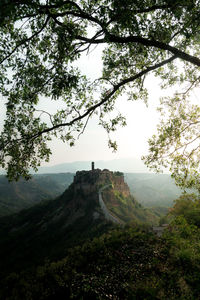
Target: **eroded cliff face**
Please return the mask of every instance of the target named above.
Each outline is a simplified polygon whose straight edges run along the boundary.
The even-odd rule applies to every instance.
[[[114,190],[118,191],[120,193],[125,197],[129,197],[130,195],[130,191],[128,186],[124,181],[124,177],[123,173],[119,172],[113,172],[106,169],[105,170],[95,169],[94,170],[88,171],[78,171],[75,176],[74,179],[73,186],[75,194],[83,193],[86,196],[94,192],[98,192],[99,189],[104,186],[110,184]]]
[[[113,185],[114,190],[118,191],[120,193],[125,197],[129,197],[130,195],[130,191],[128,186],[127,183],[124,182],[124,177],[123,175],[121,176],[114,176]]]
[[[87,226],[91,227],[98,223],[99,224],[105,222],[105,215],[100,204],[100,195],[103,202],[110,214],[124,223],[135,221],[136,222],[146,222],[151,216],[134,198],[130,193],[129,187],[125,182],[123,173],[119,172],[113,172],[106,169],[102,170],[98,169],[94,169],[90,171],[78,171],[74,177],[74,181],[60,198],[61,204],[63,201],[63,208],[60,213],[67,217],[65,221],[66,225],[77,223],[78,225],[81,220],[85,225],[87,219]]]
[[[83,218],[87,214],[93,215],[96,219],[98,213],[98,219],[104,219],[104,215],[99,206],[99,193],[101,190],[102,199],[107,207],[110,211],[116,208],[120,211],[119,217],[130,214],[127,218],[128,222],[131,218],[131,211],[135,209],[135,199],[131,196],[128,185],[124,181],[124,177],[123,173],[119,172],[113,172],[106,169],[102,170],[98,169],[95,169],[90,171],[78,171],[74,177],[74,181],[73,182],[66,193],[70,193],[70,200],[67,204],[65,211],[69,215],[68,219],[68,223],[74,221],[74,216],[78,217],[82,216]],[[62,197],[65,202],[65,192]]]

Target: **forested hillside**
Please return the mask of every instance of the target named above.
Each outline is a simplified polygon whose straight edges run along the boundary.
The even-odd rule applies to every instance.
[[[23,299],[36,300],[50,300],[81,299],[86,300],[91,299],[142,300],[146,299],[165,300],[175,300],[179,299],[190,300],[195,300],[199,299],[200,291],[200,280],[199,278],[200,266],[199,243],[200,239],[200,229],[193,224],[189,224],[182,216],[173,221],[162,237],[158,238],[146,228],[136,226],[122,229],[117,229],[111,230],[106,234],[85,243],[66,252],[66,257],[62,260],[55,262],[48,261],[34,270],[18,273],[13,273],[8,277],[1,281],[0,298],[8,300],[19,300]]]
[[[42,201],[47,200],[53,199],[61,194],[69,185],[73,179],[73,173],[62,173],[55,176],[52,174],[45,174],[37,175],[33,176],[31,180],[27,181],[22,179],[16,182],[9,182],[5,176],[1,175],[0,178],[0,216],[8,215],[19,211],[23,209],[34,205]]]

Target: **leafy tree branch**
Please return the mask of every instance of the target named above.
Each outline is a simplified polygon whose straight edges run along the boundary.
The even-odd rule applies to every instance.
[[[159,0],[155,5],[155,1],[143,1],[101,0],[78,1],[74,0],[24,1],[2,0],[0,6],[2,13],[0,17],[0,92],[6,99],[7,114],[3,129],[0,136],[0,164],[8,170],[9,179],[17,179],[21,176],[29,177],[29,168],[37,169],[43,159],[48,160],[51,152],[47,145],[52,136],[60,137],[64,141],[74,146],[76,138],[85,131],[89,120],[95,112],[99,115],[99,124],[106,129],[108,133],[114,131],[118,125],[125,126],[125,118],[119,114],[108,122],[106,117],[115,107],[115,102],[119,95],[129,94],[129,99],[148,101],[148,91],[145,87],[145,82],[148,74],[152,73],[161,78],[166,87],[178,84],[184,88],[187,81],[189,87],[181,97],[181,91],[177,92],[176,97],[169,99],[167,108],[169,120],[163,120],[158,129],[158,133],[150,142],[150,154],[146,164],[161,165],[172,164],[172,173],[176,176],[185,174],[189,159],[190,169],[197,169],[197,159],[199,148],[196,144],[198,137],[199,114],[193,111],[199,107],[193,107],[188,104],[188,96],[192,89],[198,86],[200,76],[199,72],[200,62],[199,32],[200,26],[198,1],[169,1]],[[104,45],[102,57],[103,71],[100,77],[91,81],[77,66],[77,62],[83,53],[88,53],[92,46]],[[47,109],[39,112],[38,105],[45,96],[50,102],[60,100],[65,106],[57,110],[54,114],[50,114]],[[171,158],[168,162],[163,160],[165,156],[171,153]],[[115,148],[116,143],[109,141],[110,145]],[[189,151],[187,146],[195,144]],[[183,71],[179,70],[180,64]]]

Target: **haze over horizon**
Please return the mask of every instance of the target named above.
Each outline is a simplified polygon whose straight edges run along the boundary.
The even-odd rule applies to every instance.
[[[143,163],[140,159],[135,158],[130,158],[113,159],[109,160],[91,160],[80,161],[82,160],[71,162],[67,162],[50,166],[47,165],[46,167],[40,167],[38,171],[39,174],[44,173],[55,173],[70,172],[74,172],[84,170],[90,170],[91,168],[91,162],[94,161],[95,165],[95,168],[102,169],[108,169],[111,171],[120,171],[126,173],[150,173],[150,171]]]

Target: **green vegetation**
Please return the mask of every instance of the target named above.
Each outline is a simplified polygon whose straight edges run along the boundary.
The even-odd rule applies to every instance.
[[[132,295],[138,296],[142,287],[138,283],[147,280],[153,270],[157,268],[156,264],[162,258],[158,252],[158,247],[162,245],[153,235],[136,228],[135,229],[115,230],[91,242],[84,243],[82,247],[73,248],[65,259],[57,263],[48,263],[43,267],[39,267],[35,273],[31,274],[12,274],[3,282],[4,287],[1,291],[1,296],[11,300],[14,292],[16,299],[22,298],[37,299],[56,299],[59,295],[59,299],[64,299],[68,298],[77,299],[113,299],[111,298],[120,299],[123,295],[123,299],[126,299]],[[151,288],[148,286],[142,295],[151,295]],[[133,286],[133,282],[137,282],[137,286]],[[151,282],[152,277],[148,279]]]
[[[111,223],[106,222],[102,214],[98,209],[98,197],[97,193],[91,193],[87,196],[80,190],[78,195],[74,195],[72,186],[62,195],[56,199],[39,204],[30,209],[24,210],[17,214],[0,218],[0,255],[5,258],[0,261],[0,274],[11,272],[13,270],[22,270],[25,268],[31,268],[39,264],[43,263],[45,259],[56,259],[64,257],[67,249],[88,239],[100,235],[112,227]],[[98,218],[94,218],[94,212],[98,213]],[[6,255],[9,251],[9,256]]]
[[[51,153],[48,143],[53,137],[57,137],[73,146],[80,133],[84,131],[89,119],[96,113],[99,119],[99,123],[109,134],[108,145],[116,151],[117,145],[110,135],[117,127],[126,125],[125,117],[119,113],[114,115],[116,99],[126,94],[129,100],[137,100],[148,101],[148,92],[145,81],[150,73],[161,79],[163,88],[176,86],[178,91],[161,101],[161,114],[170,118],[162,120],[158,129],[158,134],[149,141],[149,154],[146,158],[146,164],[157,169],[159,164],[165,167],[169,165],[173,174],[180,185],[199,187],[199,176],[197,171],[199,162],[198,147],[195,143],[199,135],[199,106],[190,104],[190,93],[199,83],[200,50],[199,43],[199,0],[172,1],[160,0],[156,2],[152,0],[137,1],[127,0],[125,5],[123,0],[73,0],[69,1],[61,0],[44,1],[40,0],[26,1],[0,0],[0,15],[0,93],[6,100],[6,119],[0,137],[0,165],[7,170],[10,179],[17,179],[21,176],[29,178],[30,167],[36,171],[42,160],[48,161]],[[103,65],[101,74],[91,79],[78,68],[81,54],[86,54],[92,47],[97,45],[103,45],[102,61]],[[51,103],[55,100],[61,101],[62,105],[53,112],[48,111],[48,103],[46,109],[40,111],[38,106],[45,98]]]
[[[200,242],[200,229],[191,223],[190,226],[184,218],[179,216],[170,225],[161,238],[157,238],[154,234],[150,233],[148,228],[138,226],[115,229],[99,237],[85,243],[68,251],[67,256],[62,260],[58,262],[48,262],[44,265],[31,272],[15,273],[11,274],[1,282],[0,298],[10,300],[14,299],[18,300],[25,299],[35,300],[42,299],[86,299],[149,299],[176,300],[176,299],[195,300],[199,298],[200,290],[200,256],[199,252]]]
[[[115,173],[114,171],[114,176],[123,176],[125,174],[122,172],[116,171]]]
[[[21,179],[16,182],[9,182],[5,176],[0,176],[0,216],[3,216],[11,214],[32,206],[42,201],[54,199],[62,193],[71,183],[73,179],[74,174],[70,173],[61,173],[59,174],[50,174],[34,175],[31,180],[27,181]]]
[[[112,213],[125,223],[134,222],[138,224],[145,223],[150,224],[154,224],[154,225],[158,223],[159,217],[150,210],[142,207],[141,204],[136,201],[133,196],[129,195],[130,196],[124,196],[120,191],[113,189],[105,189],[103,192],[103,199],[105,199],[105,203],[110,212]]]
[[[183,216],[187,222],[189,224],[193,224],[199,227],[200,227],[200,199],[197,195],[193,194],[184,194],[178,198],[175,202],[174,206],[170,210],[171,215],[176,216]]]

